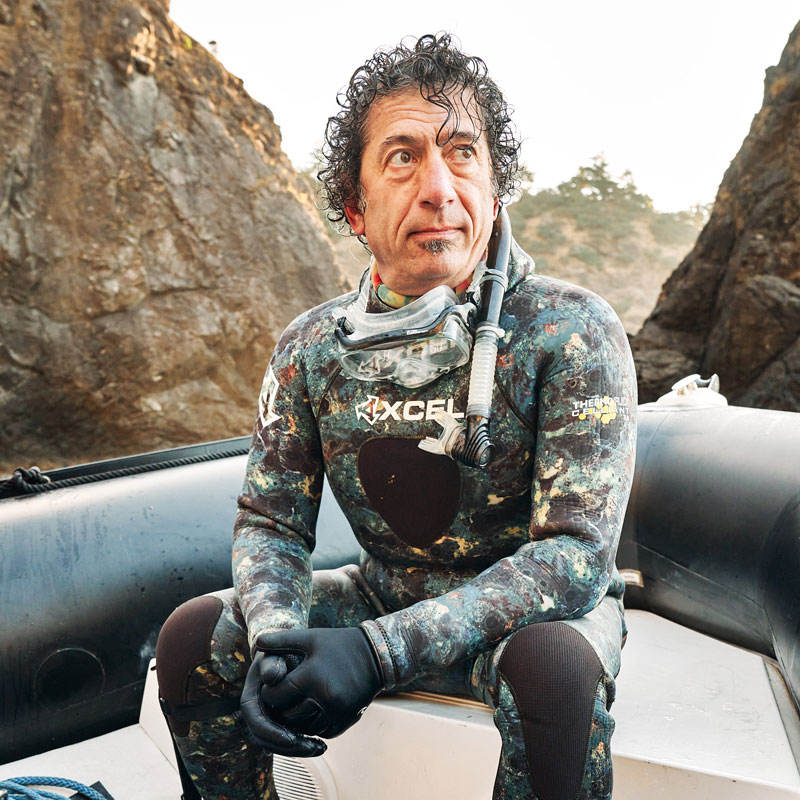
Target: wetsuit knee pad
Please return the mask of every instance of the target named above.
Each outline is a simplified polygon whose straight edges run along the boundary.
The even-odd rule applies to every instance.
[[[603,675],[602,665],[592,647],[574,628],[562,622],[532,624],[514,634],[504,649],[498,664],[498,671],[510,690],[520,717],[532,788],[538,800],[571,800],[576,797],[582,783],[589,744],[596,692]]]
[[[156,650],[156,662],[159,693],[170,716],[169,709],[186,706],[189,700],[187,696],[191,674],[202,664],[209,661],[212,635],[223,609],[223,602],[215,596],[202,596],[186,602],[173,611],[164,624],[158,638]],[[179,729],[185,724],[178,724]],[[177,722],[171,718],[171,723]]]

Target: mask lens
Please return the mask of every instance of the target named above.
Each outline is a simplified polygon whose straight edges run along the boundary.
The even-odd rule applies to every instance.
[[[417,388],[431,382],[446,372],[466,364],[471,356],[472,337],[460,312],[453,311],[441,314],[439,319],[424,331],[417,331],[417,338],[400,338],[392,343],[365,340],[360,343],[343,335],[339,335],[340,363],[344,372],[351,377],[367,381],[390,381],[409,388]]]
[[[450,317],[446,321],[438,335],[423,341],[422,359],[428,363],[439,368],[450,369],[468,362],[470,354],[471,339],[462,326],[455,318]]]
[[[364,350],[340,353],[340,362],[343,369],[352,377],[363,380],[391,380],[396,370],[397,363],[395,350]]]
[[[417,388],[426,384],[435,379],[441,372],[435,368],[421,361],[414,359],[404,359],[398,363],[396,371],[392,380],[397,383],[408,388]]]

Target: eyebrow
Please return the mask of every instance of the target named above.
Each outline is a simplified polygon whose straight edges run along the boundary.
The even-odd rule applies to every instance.
[[[386,152],[397,145],[418,146],[423,142],[422,137],[403,134],[399,134],[388,137],[382,141],[378,148],[378,157],[381,161]]]
[[[480,133],[476,134],[474,132],[463,130],[456,130],[448,136],[447,141],[453,144],[466,142],[472,145],[477,145],[480,141],[481,137]]]
[[[398,145],[415,146],[420,146],[424,141],[424,137],[406,134],[398,134],[385,138],[378,147],[378,157],[380,161],[387,151]],[[477,136],[472,132],[464,130],[456,130],[446,137],[445,142],[457,146],[467,143],[474,146],[480,142],[480,134]]]

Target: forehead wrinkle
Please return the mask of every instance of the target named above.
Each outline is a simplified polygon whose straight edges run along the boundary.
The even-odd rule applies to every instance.
[[[442,127],[449,125],[459,126],[462,120],[462,112],[471,124],[472,131],[463,131],[464,139],[468,138],[473,142],[478,141],[484,132],[480,110],[475,108],[476,104],[473,93],[462,86],[459,91],[454,89],[446,92],[451,104],[450,108],[423,93],[422,88],[409,85],[375,98],[371,104],[361,126],[361,139],[362,149],[367,147],[372,141],[374,111],[386,102],[390,102],[405,97],[412,101],[416,97],[420,97],[430,105],[446,114]],[[462,131],[460,126],[456,134],[449,134],[443,130],[438,134],[437,139],[444,135],[447,141],[451,141],[455,135],[460,135]]]

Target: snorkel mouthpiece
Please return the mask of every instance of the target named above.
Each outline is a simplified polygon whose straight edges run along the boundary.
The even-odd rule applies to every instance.
[[[473,350],[465,423],[457,421],[450,413],[441,410],[434,419],[444,428],[439,438],[427,437],[418,444],[420,448],[432,453],[446,455],[468,466],[484,469],[492,460],[494,449],[490,436],[491,403],[498,344],[498,339],[505,334],[499,325],[502,302],[508,283],[507,273],[511,242],[511,226],[506,210],[501,208],[498,222],[493,231],[489,244],[487,267],[480,280],[481,301]]]

